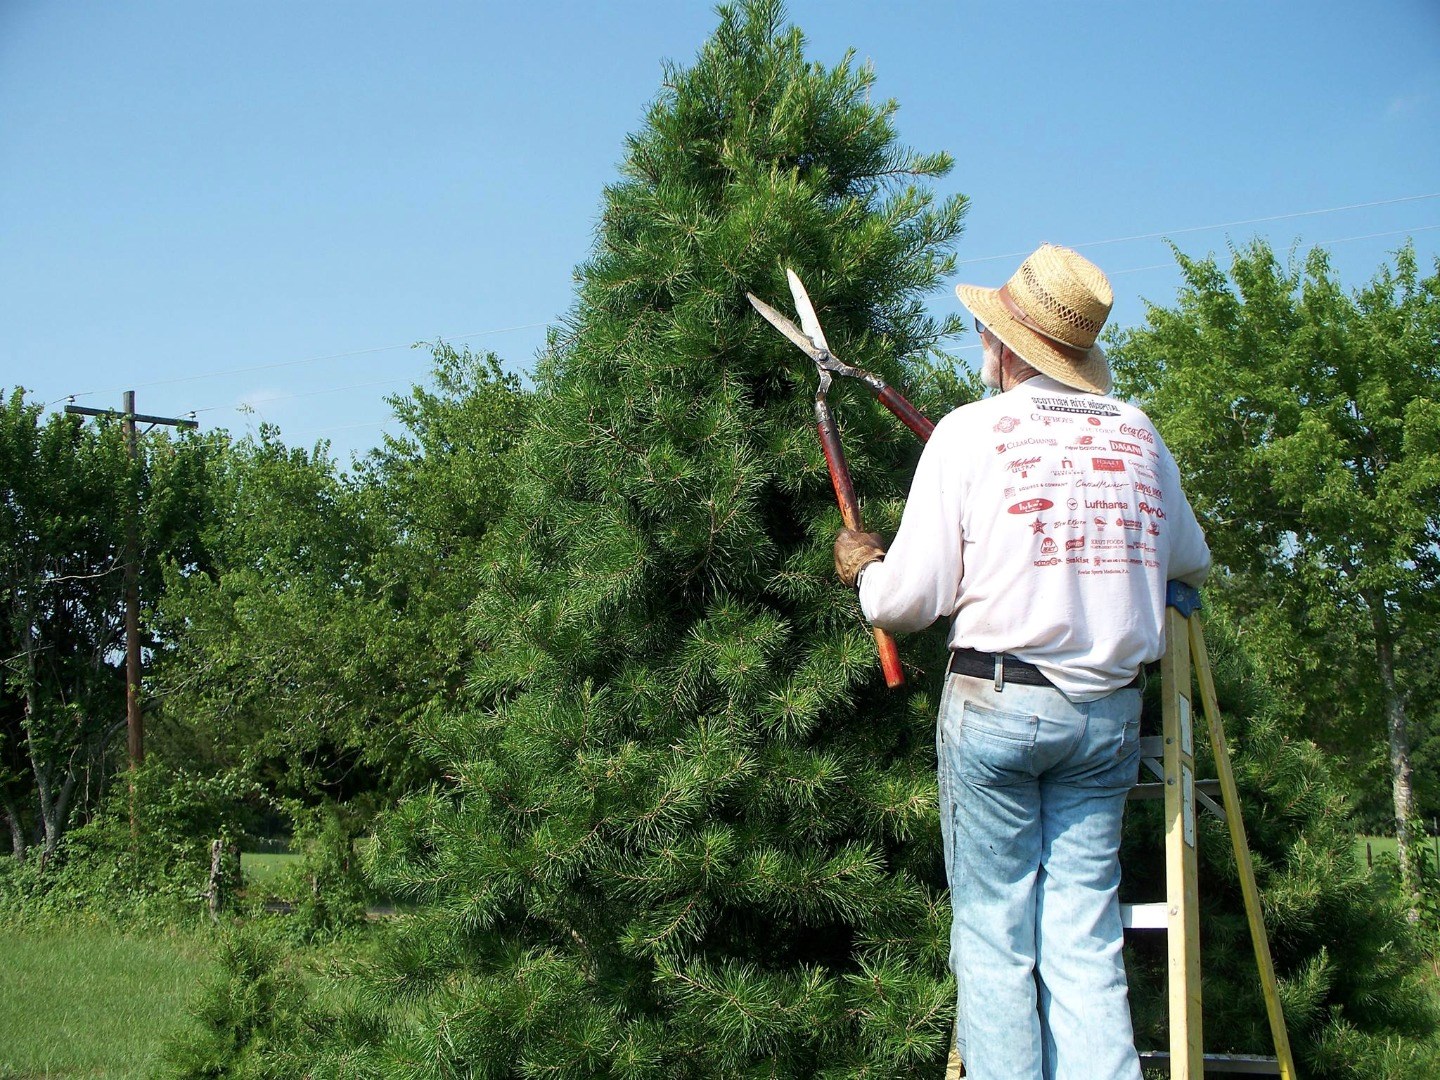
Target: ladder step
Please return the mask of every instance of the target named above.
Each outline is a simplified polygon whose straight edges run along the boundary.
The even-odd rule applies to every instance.
[[[1145,782],[1134,785],[1128,795],[1128,799],[1138,801],[1163,799],[1166,785],[1162,783],[1153,783]],[[1212,798],[1219,797],[1222,793],[1219,779],[1198,779],[1194,781],[1194,789],[1197,793],[1211,796]]]
[[[1204,1054],[1205,1073],[1265,1075],[1281,1075],[1277,1057],[1256,1055]],[[1140,1051],[1141,1067],[1162,1067],[1168,1071],[1170,1063],[1170,1053],[1162,1051]]]
[[[1168,908],[1166,903],[1160,902],[1128,904],[1121,903],[1120,908],[1123,927],[1127,929],[1155,929],[1164,930],[1168,929]]]

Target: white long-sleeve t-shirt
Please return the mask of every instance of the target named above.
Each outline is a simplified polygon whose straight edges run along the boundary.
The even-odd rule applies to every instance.
[[[865,567],[859,592],[863,613],[874,625],[896,632],[916,631],[951,615],[950,647],[1009,654],[1034,665],[1073,701],[1095,700],[1132,680],[1141,666],[1163,655],[1166,582],[1174,577],[1197,586],[1207,574],[1211,559],[1204,535],[1182,490],[1176,463],[1145,413],[1124,401],[1078,391],[1040,375],[1007,391],[955,409],[937,424],[919,462],[898,532],[884,559]]]

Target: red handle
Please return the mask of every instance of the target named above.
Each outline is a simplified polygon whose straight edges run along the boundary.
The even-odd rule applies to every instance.
[[[849,530],[864,531],[857,499],[845,456],[834,421],[823,401],[816,401],[819,434],[843,522]],[[877,627],[873,629],[883,673],[888,687],[893,689],[903,685],[905,678],[896,643],[889,633]]]
[[[886,385],[876,393],[878,400],[909,428],[923,443],[929,440],[935,425],[898,392]]]

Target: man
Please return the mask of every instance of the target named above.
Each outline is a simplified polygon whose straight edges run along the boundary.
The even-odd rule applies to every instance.
[[[862,610],[874,625],[896,632],[914,631],[951,616],[951,661],[939,710],[937,745],[944,845],[953,906],[951,961],[959,986],[957,1046],[975,1080],[1139,1078],[1121,951],[1118,851],[1125,795],[1137,779],[1142,669],[1162,656],[1166,580],[1175,577],[1199,585],[1211,562],[1203,534],[1182,491],[1174,460],[1143,411],[1112,397],[1109,364],[1095,341],[1114,300],[1108,281],[1097,267],[1070,249],[1042,244],[1000,290],[963,285],[956,292],[975,317],[984,347],[983,382],[999,393],[957,409],[939,422],[921,457],[898,533],[887,552],[877,535],[843,531],[836,541],[836,571],[858,589]]]

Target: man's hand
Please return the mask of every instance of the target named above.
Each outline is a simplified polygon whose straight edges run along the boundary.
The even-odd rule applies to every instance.
[[[834,547],[834,554],[836,571],[842,582],[851,587],[855,587],[861,569],[873,561],[883,559],[885,552],[884,540],[880,534],[872,532],[859,532],[843,528],[837,536]]]

